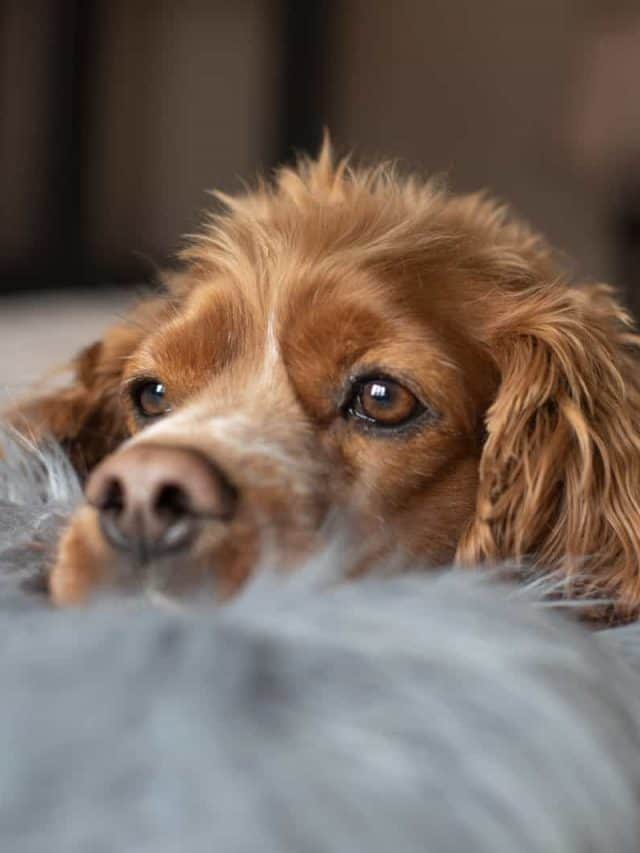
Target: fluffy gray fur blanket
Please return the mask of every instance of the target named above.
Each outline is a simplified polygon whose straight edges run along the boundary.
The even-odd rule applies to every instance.
[[[79,497],[79,486],[61,454],[53,446],[42,452],[8,443],[0,483],[0,851],[14,853],[215,851],[219,853],[304,853],[313,851],[474,853],[638,853],[640,834],[640,680],[634,666],[640,643],[640,631],[629,627],[593,636],[525,594],[490,583],[478,575],[451,572],[322,588],[321,578],[339,559],[339,549],[329,549],[287,582],[266,571],[235,602],[224,608],[159,609],[142,601],[110,601],[77,611],[54,612],[33,592],[59,524]]]

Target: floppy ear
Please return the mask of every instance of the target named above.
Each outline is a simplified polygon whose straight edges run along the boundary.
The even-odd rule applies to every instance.
[[[501,377],[497,395],[487,414],[487,437],[480,463],[476,514],[459,545],[458,558],[465,563],[517,558],[545,570],[561,568],[568,575],[571,595],[604,595],[616,600],[618,614],[631,615],[640,609],[640,382],[639,338],[631,331],[629,318],[604,285],[572,289],[556,284],[510,295],[489,333],[489,344]]]
[[[62,444],[80,474],[84,475],[128,436],[124,407],[120,399],[120,386],[127,358],[132,354],[157,321],[167,312],[168,304],[166,300],[159,298],[145,301],[131,315],[129,319],[108,329],[103,338],[82,350],[70,363],[73,376],[70,384],[43,396],[24,400],[3,414],[3,419],[20,431],[36,439],[50,435]]]

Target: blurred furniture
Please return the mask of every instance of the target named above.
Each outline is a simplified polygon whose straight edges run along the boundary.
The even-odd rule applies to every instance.
[[[574,275],[616,280],[625,286],[628,300],[640,311],[640,102],[633,91],[640,69],[640,8],[634,0],[428,0],[180,0],[0,0],[0,291],[54,285],[136,281],[149,276],[155,263],[164,263],[180,245],[180,235],[196,229],[203,207],[213,204],[204,191],[212,187],[232,190],[300,150],[315,149],[325,123],[341,149],[353,148],[361,158],[399,157],[406,167],[446,174],[455,190],[486,188],[513,204],[563,251]]]
[[[318,145],[322,118],[315,111],[318,76],[311,60],[322,61],[317,49],[328,7],[317,0],[295,2],[252,0],[99,0],[0,0],[0,290],[78,283],[137,281],[178,247],[180,235],[196,228],[203,208],[212,203],[205,191],[209,188],[236,189],[260,169],[269,169],[294,149]]]

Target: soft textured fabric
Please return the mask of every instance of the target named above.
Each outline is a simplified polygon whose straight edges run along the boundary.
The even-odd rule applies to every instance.
[[[593,636],[525,593],[487,582],[482,574],[448,572],[333,586],[321,582],[340,564],[339,540],[286,581],[266,567],[241,596],[224,609],[203,604],[159,608],[141,600],[105,601],[82,610],[53,612],[35,592],[60,523],[80,497],[80,489],[62,454],[52,446],[42,453],[7,441],[0,471],[0,850],[23,853],[215,851],[219,853],[303,853],[312,851],[534,853],[636,853],[640,831],[640,680],[636,672],[640,633],[634,626]]]

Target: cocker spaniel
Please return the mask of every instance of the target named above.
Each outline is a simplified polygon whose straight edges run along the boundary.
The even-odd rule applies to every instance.
[[[640,610],[640,342],[608,286],[569,286],[542,239],[482,195],[452,196],[436,184],[399,176],[391,168],[358,169],[334,158],[327,143],[318,158],[280,171],[273,183],[238,197],[219,196],[226,210],[211,218],[182,254],[182,268],[168,277],[165,294],[142,303],[129,319],[75,357],[75,379],[67,388],[17,405],[8,415],[16,426],[58,438],[87,479],[86,500],[63,534],[49,580],[52,599],[61,604],[80,602],[101,588],[155,583],[176,595],[209,584],[222,599],[233,594],[256,569],[267,542],[285,571],[321,539],[327,517],[346,517],[358,555],[352,573],[359,574],[392,553],[419,565],[520,563],[532,571],[560,573],[568,596],[606,598],[619,618],[633,618]]]

